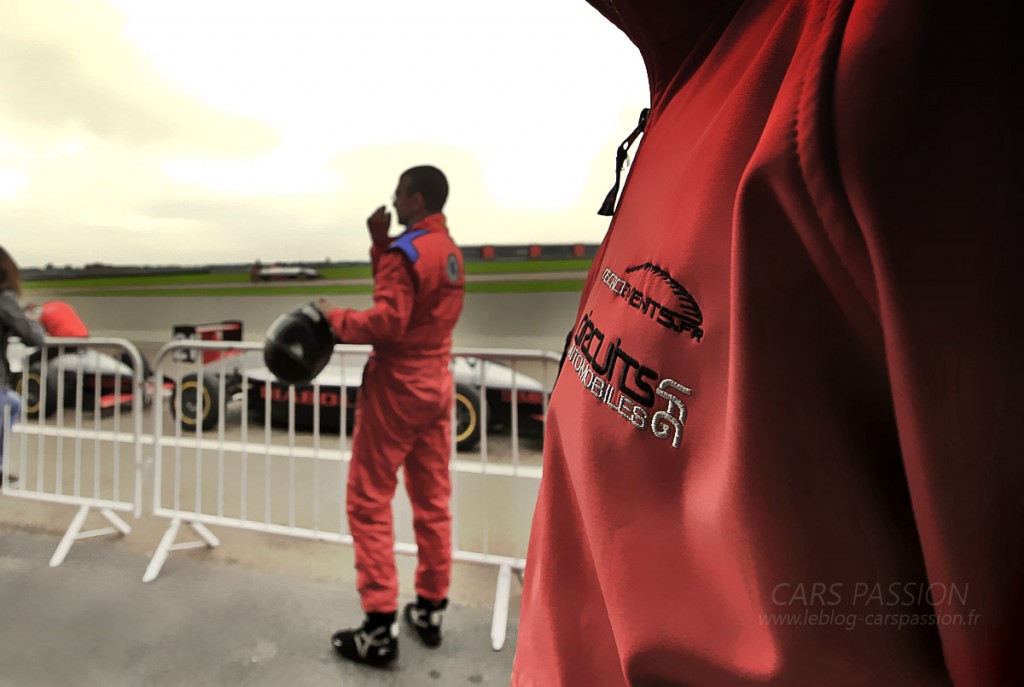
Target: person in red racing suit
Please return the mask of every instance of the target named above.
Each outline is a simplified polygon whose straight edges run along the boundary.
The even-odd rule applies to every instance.
[[[1005,687],[1024,684],[1024,530],[1023,317],[1024,206],[1018,198],[1023,160],[1018,27],[1010,8],[912,0],[590,0],[642,51],[652,94],[644,132],[617,210],[590,272],[549,407],[540,490],[528,550],[513,680],[514,687]]]
[[[372,240],[371,257],[374,279],[373,307],[364,311],[335,308],[324,299],[319,302],[340,342],[374,346],[364,372],[356,415],[347,493],[347,516],[354,543],[357,584],[366,618],[361,627],[337,632],[332,638],[333,647],[345,658],[380,666],[397,658],[397,614],[398,582],[393,550],[394,542],[391,503],[397,484],[397,469],[404,468],[406,487],[413,510],[418,559],[415,582],[418,602],[406,606],[405,617],[429,647],[440,644],[441,615],[446,607],[451,568],[450,459],[453,383],[450,368],[452,333],[462,309],[464,289],[462,254],[448,233],[442,209],[449,189],[443,173],[432,166],[410,168],[401,175],[393,202],[399,223],[407,227],[397,238],[389,239],[390,214],[381,207],[367,220]]]

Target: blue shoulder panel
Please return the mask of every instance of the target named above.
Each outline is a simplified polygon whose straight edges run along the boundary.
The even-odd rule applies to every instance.
[[[415,264],[418,260],[420,255],[413,242],[418,237],[428,233],[427,231],[422,229],[404,233],[396,239],[388,246],[388,251],[398,249],[404,253],[411,263]]]

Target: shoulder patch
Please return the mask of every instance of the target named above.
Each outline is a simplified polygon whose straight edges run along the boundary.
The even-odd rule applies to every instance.
[[[422,229],[404,233],[389,245],[387,250],[398,250],[404,253],[411,263],[416,263],[420,256],[418,249],[415,247],[414,242],[416,238],[428,233],[427,231]]]
[[[454,253],[450,253],[447,258],[446,263],[446,274],[449,281],[453,285],[459,283],[460,272],[458,259]]]

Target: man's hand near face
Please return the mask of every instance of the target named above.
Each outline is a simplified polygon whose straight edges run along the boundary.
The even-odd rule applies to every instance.
[[[373,245],[378,245],[386,243],[389,239],[388,234],[391,222],[391,213],[386,211],[385,206],[380,206],[376,210],[367,220],[367,224]]]

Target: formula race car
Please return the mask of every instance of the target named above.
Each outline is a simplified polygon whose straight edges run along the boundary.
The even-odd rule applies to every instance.
[[[48,357],[44,368],[40,357],[32,360],[27,369],[12,373],[12,386],[20,396],[24,390],[26,402],[23,414],[29,418],[36,418],[42,410],[44,416],[52,415],[60,403],[65,407],[75,407],[81,383],[81,408],[87,411],[95,409],[106,410],[119,406],[126,407],[132,404],[133,370],[131,357],[126,354],[116,357],[96,350],[66,347],[55,348]],[[143,395],[144,405],[150,405],[154,395],[152,374],[144,360],[146,382]]]
[[[456,383],[455,398],[456,421],[455,440],[459,451],[473,450],[480,440],[483,414],[483,404],[480,397],[481,382],[486,381],[486,417],[489,432],[509,429],[511,425],[513,370],[507,366],[474,358],[456,357],[453,364],[453,375]],[[319,404],[319,422],[322,430],[337,431],[341,428],[342,393],[345,393],[346,427],[353,427],[355,407],[358,403],[358,392],[366,356],[346,356],[344,366],[330,365],[316,378],[317,388],[312,385],[297,386],[295,390],[295,424],[299,427],[312,427],[314,423],[314,408]],[[265,366],[245,372],[245,385],[251,417],[262,420],[267,407],[266,398],[270,396],[271,424],[287,426],[289,413],[289,387],[277,381]],[[519,372],[515,377],[518,416],[520,429],[539,427],[542,422],[546,391],[540,382]]]
[[[269,405],[270,424],[288,427],[290,409],[289,386],[278,381],[263,364],[260,352],[248,352],[220,359],[206,355],[202,379],[196,374],[185,375],[180,381],[180,392],[170,396],[171,412],[184,429],[194,429],[199,423],[204,431],[215,429],[227,400],[246,398],[249,417],[263,423]],[[479,443],[485,411],[489,432],[510,429],[512,422],[512,392],[514,379],[519,427],[521,431],[541,428],[548,393],[541,382],[501,364],[474,358],[455,357],[453,365],[453,374],[456,385],[456,444],[459,451],[472,450]],[[345,426],[352,431],[366,355],[345,354],[342,365],[332,361],[314,380],[315,384],[295,386],[294,420],[296,428],[309,429],[318,421],[322,431],[340,431],[344,409]],[[192,338],[240,340],[240,323],[233,321],[214,325],[176,326],[176,332],[192,330]],[[220,327],[230,328],[230,333],[212,334]],[[202,417],[198,417],[200,395],[202,399]],[[222,373],[224,404],[220,402]],[[485,390],[485,399],[480,398],[481,387]]]
[[[13,343],[7,351],[11,365],[11,386],[26,399],[24,414],[29,418],[52,415],[59,405],[74,407],[80,398],[81,410],[106,410],[119,406],[129,406],[133,401],[133,376],[132,357],[125,351],[117,351],[115,355],[91,346],[61,345],[49,345],[45,351]],[[72,308],[65,303],[54,301],[34,308],[48,336],[85,339],[89,333]],[[152,371],[147,360],[143,357],[144,380],[143,401],[146,406],[151,402],[155,392]]]

